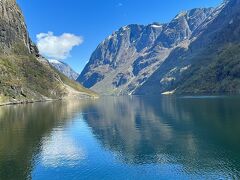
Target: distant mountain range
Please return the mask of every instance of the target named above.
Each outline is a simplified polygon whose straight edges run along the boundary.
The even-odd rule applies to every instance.
[[[78,83],[69,79],[65,76],[51,67],[47,60],[43,57],[39,55],[38,49],[34,44],[29,37],[22,12],[21,11],[15,0],[1,0],[0,3],[0,75],[0,105],[7,104],[28,102],[43,101],[53,99],[59,99],[71,96],[82,96],[86,97],[97,95],[95,93],[85,88]]]
[[[221,5],[215,8],[198,8],[179,13],[170,23],[163,24],[157,23],[150,24],[146,26],[134,24],[123,27],[105,39],[96,49],[93,53],[88,63],[77,80],[86,87],[90,88],[102,94],[120,95],[123,94],[159,94],[164,93],[199,94],[206,93],[210,94],[217,93],[236,93],[240,92],[240,0],[225,0]]]
[[[79,74],[74,71],[69,65],[64,62],[56,60],[48,60],[51,65],[66,76],[70,79],[72,80],[76,80],[78,78]]]

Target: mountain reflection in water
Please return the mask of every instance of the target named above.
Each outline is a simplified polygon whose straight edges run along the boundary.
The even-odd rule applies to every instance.
[[[169,179],[178,177],[184,179],[192,178],[196,179],[203,178],[238,178],[240,174],[240,144],[239,140],[240,134],[240,110],[240,97],[234,97],[194,98],[192,97],[103,97],[97,100],[81,100],[63,101],[14,106],[0,107],[0,179],[37,179],[62,178],[66,179],[83,178],[93,179],[102,178],[106,179],[137,178],[160,178]]]
[[[93,130],[93,132],[103,145],[120,155],[119,157],[127,163],[134,164],[157,163],[176,163],[185,166],[185,171],[194,172],[208,171],[210,172],[219,171],[220,176],[224,168],[235,167],[234,171],[238,173],[240,166],[240,157],[239,153],[240,149],[239,139],[240,135],[240,113],[239,109],[240,105],[240,98],[200,98],[148,97],[113,97],[106,98],[92,105],[83,110],[95,113],[84,114],[84,118]]]

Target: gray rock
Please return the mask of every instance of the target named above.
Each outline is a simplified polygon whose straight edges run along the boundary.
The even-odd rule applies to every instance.
[[[0,20],[0,45],[1,49],[4,53],[8,53],[15,48],[19,48],[18,45],[23,43],[29,53],[39,54],[38,53],[38,51],[36,47],[31,41],[28,34],[26,25],[24,19],[24,17],[22,13],[15,0],[1,0],[0,3],[0,15],[1,13]]]
[[[196,93],[198,94],[205,93],[209,94],[214,93],[239,93],[240,89],[239,85],[240,79],[239,80],[240,63],[239,59],[240,55],[240,48],[239,44],[240,40],[240,0],[229,0],[220,5],[220,6],[213,10],[212,14],[201,24],[196,29],[191,38],[191,42],[187,48],[178,48],[171,52],[171,53],[162,65],[148,78],[146,82],[137,88],[134,93],[137,94],[159,94],[168,91],[174,91],[181,94],[186,93],[192,94]]]
[[[62,73],[70,79],[75,80],[78,78],[79,74],[74,71],[69,65],[64,62],[56,60],[49,60],[49,63],[60,72]]]
[[[148,26],[134,24],[123,27],[104,40],[93,53],[88,63],[79,77],[78,81],[87,87],[102,94],[113,94],[117,95],[124,94],[131,94],[135,92],[137,88],[144,84],[147,80],[163,63],[175,49],[180,47],[187,48],[193,38],[194,40],[193,34],[199,34],[203,30],[198,28],[210,17],[214,10],[213,8],[201,8],[179,13],[169,24],[161,24],[155,23],[147,25]]]

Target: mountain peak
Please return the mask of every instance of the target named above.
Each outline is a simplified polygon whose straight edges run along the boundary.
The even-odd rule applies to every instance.
[[[48,61],[52,64],[61,64],[63,63],[59,61],[54,59],[49,59]]]
[[[177,15],[176,15],[174,19],[178,19],[186,16],[187,15],[187,11],[183,11],[181,12]]]
[[[108,94],[108,92],[114,92],[114,94],[130,94],[138,86],[143,83],[166,58],[171,52],[175,48],[182,45],[187,44],[196,28],[208,17],[212,10],[211,8],[202,8],[181,12],[171,22],[166,24],[154,23],[146,25],[132,24],[122,27],[117,31],[116,31],[102,42],[93,53],[89,62],[77,80],[87,87],[104,94]]]
[[[49,59],[51,60],[48,60],[51,65],[52,66],[60,72],[62,73],[70,79],[72,80],[76,80],[78,78],[79,74],[74,71],[67,63],[57,60],[53,59]]]

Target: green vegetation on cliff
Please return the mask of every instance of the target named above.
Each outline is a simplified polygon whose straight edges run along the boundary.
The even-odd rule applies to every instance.
[[[72,81],[51,67],[49,63],[42,57],[39,54],[38,48],[34,45],[29,37],[23,14],[20,9],[15,0],[2,0],[0,4],[0,13],[3,14],[0,18],[0,59],[0,105],[4,104],[26,102],[43,101],[51,99],[59,99],[71,96],[98,96],[93,92],[86,89],[76,82]]]
[[[38,60],[34,55],[27,53],[27,49],[25,47],[18,44],[18,45],[14,47],[11,54],[5,55],[2,52],[0,55],[0,103],[9,102],[17,102],[21,101],[25,102],[30,101],[40,101],[48,99],[58,99],[68,95],[68,91],[67,86],[69,86],[80,93],[90,96],[96,96],[95,93],[83,87],[76,82],[70,80],[65,76],[56,70],[51,67],[47,62]]]
[[[210,94],[219,93],[240,93],[240,44],[228,44],[220,49],[215,48],[215,51],[209,50],[200,56],[194,58],[195,63],[189,71],[186,72],[183,77],[179,82],[183,82],[178,88],[177,92],[182,94],[183,93],[193,93],[197,94],[206,93]]]

